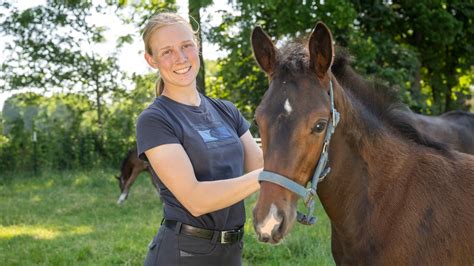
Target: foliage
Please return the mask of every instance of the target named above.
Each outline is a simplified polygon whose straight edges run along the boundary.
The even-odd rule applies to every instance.
[[[109,115],[102,128],[99,128],[95,122],[97,118],[92,106],[93,102],[83,95],[70,93],[66,94],[55,94],[50,97],[46,97],[35,93],[26,93],[16,94],[5,102],[3,110],[3,135],[0,141],[0,170],[8,170],[19,169],[32,171],[37,170],[42,170],[56,169],[61,170],[75,168],[91,167],[103,164],[119,165],[124,154],[135,145],[135,121],[139,113],[147,107],[154,97],[155,79],[154,73],[147,76],[134,75],[136,86],[130,93],[116,92],[112,97],[112,103],[107,106]],[[97,143],[103,135],[103,150],[106,156],[101,156],[97,148]],[[32,141],[33,134],[36,134],[37,142]]]
[[[209,84],[209,94],[215,96],[228,99],[235,103],[248,119],[252,119],[254,110],[260,101],[268,85],[266,78],[255,62],[251,50],[250,37],[251,31],[255,25],[261,25],[274,40],[286,40],[294,38],[301,39],[310,32],[316,21],[321,20],[326,21],[333,31],[337,39],[344,35],[357,37],[351,25],[356,16],[355,12],[351,4],[346,1],[329,1],[324,5],[311,1],[304,1],[302,5],[301,1],[236,1],[233,6],[239,12],[235,14],[225,10],[220,11],[223,21],[219,26],[212,28],[208,34],[211,41],[218,44],[220,48],[228,52],[228,56],[219,60],[218,65],[218,77],[215,83]],[[280,41],[276,46],[281,46]]]
[[[92,102],[84,96],[75,94],[54,94],[51,98],[32,93],[15,94],[5,102],[3,110],[4,127],[3,131],[4,137],[9,140],[0,150],[0,169],[5,170],[19,169],[33,171],[44,169],[68,169],[95,165],[99,161],[96,146],[98,139],[98,129],[91,108]]]
[[[115,165],[120,165],[122,158],[127,152],[130,149],[135,146],[135,122],[140,112],[146,108],[152,101],[155,96],[155,90],[156,74],[150,74],[148,75],[134,75],[133,80],[135,84],[135,88],[129,93],[117,93],[113,95],[112,100],[113,103],[109,106],[110,114],[109,118],[104,125],[105,145],[106,154],[108,154],[108,161]]]
[[[97,122],[100,128],[103,120],[103,108],[104,98],[109,92],[120,89],[121,85],[118,81],[124,77],[117,64],[117,57],[116,52],[106,56],[97,54],[95,45],[105,41],[105,28],[96,26],[89,21],[94,12],[102,14],[105,7],[101,6],[94,6],[88,1],[57,1],[49,0],[46,5],[41,5],[20,11],[4,2],[3,7],[11,15],[2,17],[0,24],[0,29],[2,33],[11,37],[12,41],[6,44],[7,58],[0,68],[0,77],[6,82],[2,90],[14,91],[24,88],[40,88],[46,91],[74,91],[94,99],[95,104],[94,108],[97,112]]]
[[[393,3],[389,1],[287,1],[275,0],[255,1],[242,0],[233,2],[237,12],[231,13],[225,10],[219,11],[224,21],[208,33],[210,40],[224,50],[230,52],[228,56],[219,60],[217,78],[208,86],[211,95],[228,99],[236,103],[249,120],[267,87],[266,79],[253,60],[249,43],[251,30],[255,25],[260,24],[274,40],[304,39],[318,20],[325,22],[332,31],[336,44],[347,48],[355,58],[354,67],[361,73],[371,79],[377,79],[398,90],[402,100],[416,111],[431,114],[437,114],[454,109],[468,109],[466,102],[471,97],[469,89],[472,85],[473,47],[472,43],[474,28],[474,4],[460,1],[405,1]],[[471,83],[462,82],[471,79]],[[278,41],[277,46],[283,45]]]
[[[466,79],[473,76],[472,67],[474,63],[474,46],[471,42],[474,38],[474,3],[470,2],[454,0],[434,1],[424,0],[420,1],[402,1],[391,4],[369,1],[352,1],[359,15],[357,19],[365,36],[373,38],[376,46],[380,51],[375,61],[378,65],[377,72],[382,78],[390,80],[391,77],[397,77],[392,73],[384,73],[383,69],[391,65],[399,69],[399,73],[405,72],[395,84],[406,90],[400,93],[408,92],[411,97],[410,106],[417,111],[433,114],[438,114],[455,109],[468,109],[466,102],[470,97],[469,86],[473,84],[460,83],[460,79]],[[389,46],[400,48],[395,50]]]

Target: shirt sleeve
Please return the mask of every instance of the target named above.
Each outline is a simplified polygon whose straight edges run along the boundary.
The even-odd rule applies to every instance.
[[[136,133],[137,147],[138,157],[143,160],[148,161],[145,154],[145,151],[158,146],[166,144],[180,143],[176,133],[172,125],[164,116],[157,112],[152,109],[148,109],[141,113],[137,120],[136,129]]]
[[[240,138],[249,128],[250,124],[243,116],[234,104],[228,101],[224,101],[225,104],[228,110],[229,110],[234,122],[234,126],[237,133]]]

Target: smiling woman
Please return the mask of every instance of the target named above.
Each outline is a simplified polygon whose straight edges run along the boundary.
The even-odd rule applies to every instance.
[[[151,18],[145,28],[143,38],[145,45],[145,59],[152,68],[158,69],[160,76],[158,97],[140,115],[137,122],[137,148],[139,157],[149,162],[152,168],[151,173],[159,180],[158,185],[164,208],[164,220],[156,236],[150,243],[145,265],[240,265],[242,258],[242,242],[245,214],[243,199],[259,189],[257,178],[263,164],[261,151],[249,131],[249,124],[231,102],[209,98],[199,93],[196,84],[196,77],[200,67],[198,47],[195,34],[190,24],[184,18],[172,13],[161,13]]]

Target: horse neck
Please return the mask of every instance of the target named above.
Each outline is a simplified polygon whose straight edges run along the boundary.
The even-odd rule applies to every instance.
[[[319,185],[318,194],[323,205],[331,221],[333,227],[340,230],[349,242],[353,241],[359,243],[363,242],[364,231],[370,228],[371,211],[374,203],[372,192],[383,193],[388,188],[386,179],[396,178],[394,173],[401,172],[395,168],[405,165],[407,161],[410,147],[384,130],[380,130],[380,133],[374,134],[369,127],[371,123],[377,122],[375,117],[369,117],[363,105],[339,87],[335,85],[335,106],[341,115],[341,119],[336,129],[330,144],[329,155],[329,164],[332,169],[330,175]]]

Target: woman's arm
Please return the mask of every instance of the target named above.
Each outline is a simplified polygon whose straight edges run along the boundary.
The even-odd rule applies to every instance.
[[[258,175],[262,169],[258,169],[236,178],[212,181],[203,181],[201,182],[196,179],[192,165],[188,156],[180,144],[164,144],[148,150],[145,153],[151,165],[156,173],[164,184],[173,194],[184,207],[194,216],[198,216],[228,207],[242,200],[259,189]]]
[[[261,148],[260,148],[251,134],[249,130],[247,130],[247,132],[243,134],[240,138],[244,148],[244,166],[245,172],[250,172],[256,169],[263,168],[263,154]]]

